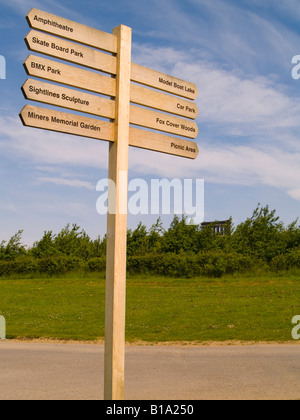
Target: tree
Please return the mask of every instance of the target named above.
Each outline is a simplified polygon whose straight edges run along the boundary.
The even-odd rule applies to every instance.
[[[169,229],[165,233],[163,239],[163,251],[173,253],[179,254],[180,252],[195,253],[197,252],[197,237],[199,229],[197,225],[192,225],[187,222],[187,218],[183,215],[181,219],[177,216],[175,216],[171,224]]]
[[[286,244],[287,251],[294,249],[300,248],[300,226],[297,226],[299,221],[297,218],[297,220],[290,224],[285,232],[284,237]]]
[[[15,235],[14,234],[5,246],[6,242],[7,241],[2,241],[0,248],[1,256],[2,259],[7,260],[12,260],[26,253],[26,249],[24,245],[23,245],[21,241],[22,239],[23,230],[19,230]]]
[[[162,248],[162,242],[165,232],[165,228],[164,230],[161,218],[159,218],[156,223],[151,226],[148,236],[149,251],[152,253],[160,253]]]
[[[133,232],[132,230],[128,230],[127,235],[127,255],[130,256],[139,255],[143,255],[148,252],[148,235],[146,226],[145,226],[141,223],[140,222],[138,226]]]
[[[268,262],[279,253],[284,251],[284,245],[282,233],[284,232],[284,227],[282,222],[279,222],[279,218],[276,214],[276,210],[270,211],[269,206],[261,207],[260,202],[254,211],[252,217],[246,220],[245,222],[238,225],[232,237],[232,243],[234,248],[239,252],[262,259]]]
[[[35,242],[31,250],[32,255],[37,258],[41,258],[47,256],[51,256],[56,254],[56,249],[54,243],[54,239],[53,232],[51,231],[45,231],[43,237],[40,241]]]

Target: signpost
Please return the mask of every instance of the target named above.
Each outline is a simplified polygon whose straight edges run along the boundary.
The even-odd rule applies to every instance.
[[[198,108],[194,101],[198,94],[197,88],[194,84],[144,67],[131,62],[132,29],[121,25],[110,34],[33,8],[27,16],[27,21],[32,29],[24,40],[31,51],[81,66],[89,70],[33,55],[28,56],[24,64],[25,70],[29,76],[45,80],[28,79],[21,88],[26,99],[91,115],[89,117],[30,105],[26,105],[20,113],[20,118],[25,126],[65,133],[109,142],[109,179],[113,181],[114,189],[111,182],[108,193],[109,209],[115,210],[108,212],[107,229],[106,317],[105,322],[105,387],[104,398],[108,400],[124,400],[125,328],[127,212],[128,190],[128,160],[129,146],[141,148],[191,159],[195,159],[199,152],[197,143],[186,139],[196,139],[199,131],[197,125],[193,120],[197,118]],[[180,137],[173,137],[160,132],[168,133]],[[107,118],[109,122],[98,118]]]
[[[6,338],[6,321],[4,317],[0,315],[0,340],[5,340]]]

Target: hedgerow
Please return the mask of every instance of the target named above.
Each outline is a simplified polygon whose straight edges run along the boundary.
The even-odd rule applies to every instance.
[[[127,266],[128,274],[150,274],[163,276],[191,278],[197,276],[220,277],[225,274],[248,272],[259,266],[276,272],[293,268],[300,268],[300,227],[297,220],[287,227],[280,221],[275,210],[271,211],[268,206],[264,207],[258,206],[249,219],[234,228],[231,218],[225,227],[225,235],[220,235],[210,226],[203,227],[189,224],[186,218],[175,216],[169,228],[165,230],[160,219],[149,230],[140,223],[135,230],[128,230],[127,239]],[[106,237],[93,240],[78,225],[67,225],[57,236],[52,232],[45,232],[42,239],[34,243],[32,247],[27,247],[22,244],[22,231],[17,232],[7,243],[3,241],[0,245],[0,277],[15,274],[26,274],[33,275],[39,273],[53,275],[59,275],[77,271],[90,272],[106,272]]]

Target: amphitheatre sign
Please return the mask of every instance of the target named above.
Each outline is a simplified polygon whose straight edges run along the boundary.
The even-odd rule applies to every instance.
[[[194,84],[131,62],[132,29],[122,25],[114,29],[112,34],[101,31],[33,8],[26,17],[31,30],[25,39],[29,50],[42,56],[30,55],[23,64],[29,77],[21,88],[26,99],[64,109],[57,110],[31,105],[25,105],[20,114],[21,121],[26,126],[110,142],[108,179],[114,182],[114,188],[109,188],[108,194],[109,208],[115,210],[108,213],[107,241],[106,308],[105,333],[105,400],[124,400],[125,332],[126,260],[127,214],[125,210],[128,199],[128,151],[131,146],[191,159],[195,159],[199,154],[198,146],[194,141],[199,133],[195,120],[198,115],[198,108],[194,101],[198,94],[197,88]],[[73,114],[65,110],[77,111]]]

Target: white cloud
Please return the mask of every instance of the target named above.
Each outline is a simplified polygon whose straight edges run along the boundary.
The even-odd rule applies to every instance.
[[[249,77],[242,72],[218,68],[217,64],[193,56],[191,52],[178,51],[170,48],[154,48],[149,45],[137,47],[135,61],[146,66],[170,73],[185,80],[193,82],[197,85],[199,92],[197,103],[199,110],[199,124],[204,123],[221,124],[228,127],[225,134],[230,133],[238,126],[243,128],[247,127],[247,135],[267,129],[295,127],[299,125],[300,111],[300,105],[295,99],[288,96],[286,87],[275,82],[270,78],[260,76]]]
[[[143,152],[136,150],[130,161],[141,162],[134,165],[136,172],[142,176],[147,174],[171,178],[195,178],[204,179],[208,182],[225,185],[248,186],[262,186],[276,188],[284,191],[290,196],[296,200],[300,201],[299,189],[300,171],[300,153],[296,153],[285,151],[276,147],[270,148],[263,146],[259,147],[253,146],[245,146],[241,145],[233,146],[227,144],[217,146],[206,143],[199,145],[199,156],[196,161],[184,160],[183,159],[160,155],[150,155],[147,160]]]
[[[2,139],[0,145],[0,153],[29,160],[38,165],[44,164],[49,165],[68,165],[74,167],[78,165],[82,167],[103,168],[107,168],[108,154],[108,146],[107,142],[100,141],[62,134],[53,133],[43,130],[39,130],[26,127],[23,127],[18,118],[6,117],[0,117],[0,135]]]
[[[257,126],[265,128],[284,127],[294,126],[298,124],[300,113],[300,108],[295,101],[288,97],[284,92],[282,86],[276,85],[267,79],[262,77],[254,79],[249,79],[239,76],[234,73],[215,68],[205,63],[200,62],[191,65],[177,64],[175,68],[181,73],[186,72],[197,85],[200,93],[197,102],[199,109],[199,121],[211,123],[221,123],[227,126],[234,124],[238,124],[243,127],[247,125],[256,125],[255,131],[257,130]],[[249,129],[253,132],[253,127]]]
[[[44,177],[39,177],[41,178],[37,178],[37,182],[40,183],[51,183],[56,185],[72,187],[77,188],[84,188],[90,190],[95,190],[95,186],[89,182],[83,181],[76,179],[71,179]]]
[[[5,202],[0,203],[0,210],[8,211],[9,212],[18,215],[20,215],[20,212],[15,204],[10,200],[6,200]]]
[[[227,147],[220,150],[209,148],[205,148],[201,151],[202,160],[201,165],[208,175],[209,179],[214,182],[218,181],[223,183],[241,185],[255,185],[260,184],[283,189],[287,191],[298,187],[300,176],[300,154],[288,153],[276,148],[272,150],[265,148],[259,149],[247,146]]]
[[[291,197],[300,202],[300,189],[292,189],[294,190],[289,190],[288,193]]]

